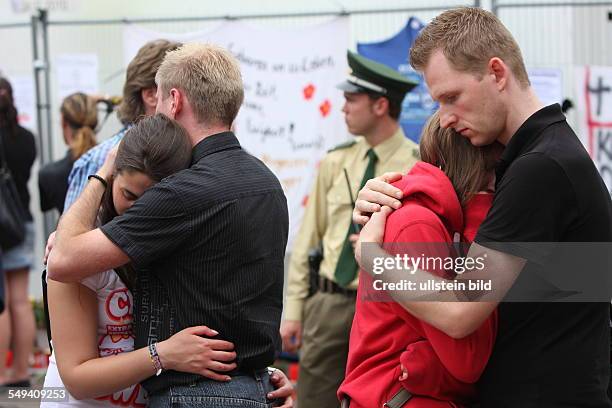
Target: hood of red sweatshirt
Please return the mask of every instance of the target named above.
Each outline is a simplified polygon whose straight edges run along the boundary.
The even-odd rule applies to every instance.
[[[443,222],[449,231],[462,233],[463,229],[463,213],[462,208],[456,193],[448,177],[438,168],[430,164],[423,162],[417,162],[409,172],[393,185],[402,190],[404,197],[402,201],[404,206],[412,202],[427,208],[436,214]]]

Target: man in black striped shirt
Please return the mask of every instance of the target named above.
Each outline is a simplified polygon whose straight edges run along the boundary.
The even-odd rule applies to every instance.
[[[204,324],[220,332],[218,338],[232,342],[237,354],[236,369],[230,382],[217,382],[195,375],[170,371],[149,379],[143,384],[150,394],[150,406],[165,406],[178,395],[188,405],[197,399],[199,406],[219,406],[219,398],[233,398],[239,406],[267,402],[265,393],[271,390],[266,367],[273,362],[280,347],[279,327],[282,308],[283,263],[288,231],[288,216],[286,200],[279,181],[264,164],[243,150],[230,128],[243,101],[243,86],[237,61],[225,49],[209,45],[189,44],[167,54],[156,76],[158,101],[157,110],[176,120],[186,128],[194,147],[191,167],[164,180],[148,190],[126,213],[93,232],[80,217],[94,203],[99,203],[102,188],[93,180],[58,226],[57,241],[49,259],[50,277],[57,280],[74,280],[130,262],[141,270],[135,304],[136,348],[166,339],[186,327]]]

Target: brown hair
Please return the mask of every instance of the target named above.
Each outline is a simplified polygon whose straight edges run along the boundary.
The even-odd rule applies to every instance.
[[[17,114],[17,110],[14,104],[13,91],[11,84],[6,78],[0,77],[0,101],[0,128],[6,129],[10,135],[15,135],[18,125]]]
[[[123,97],[117,111],[118,116],[121,122],[125,125],[136,122],[138,118],[145,114],[145,107],[141,95],[142,90],[148,88],[155,87],[155,77],[157,70],[168,51],[178,48],[182,44],[177,42],[160,39],[149,42],[139,49],[139,51],[129,64],[127,68],[126,79],[123,89]]]
[[[367,93],[371,101],[371,102],[375,102],[379,98],[383,97],[387,99],[388,103],[388,113],[391,118],[398,121],[402,110],[402,101],[398,101],[395,99],[391,99],[383,95],[375,93]]]
[[[469,141],[450,128],[445,129],[440,127],[439,115],[437,110],[429,119],[423,129],[419,146],[421,160],[440,168],[450,180],[463,207],[471,199],[474,194],[486,188],[495,165],[503,148],[498,142],[482,147],[473,146]]]
[[[200,123],[208,123],[226,125],[231,125],[238,113],[244,97],[243,83],[238,62],[230,52],[221,47],[209,44],[190,43],[182,46],[176,50],[169,52],[157,72],[156,81],[164,97],[168,96],[170,89],[175,88],[183,90],[193,109],[196,119]]]
[[[440,50],[454,68],[460,71],[483,75],[490,58],[499,57],[508,65],[522,87],[526,87],[530,85],[520,48],[510,32],[496,16],[490,12],[479,8],[471,7],[460,7],[443,12],[432,20],[422,31],[415,41],[410,51],[410,63],[417,71],[423,71],[428,63],[431,56],[436,50]]]
[[[192,147],[187,132],[176,122],[161,114],[157,114],[141,120],[127,131],[123,139],[119,145],[115,161],[114,175],[126,171],[135,171],[143,173],[149,177],[156,183],[169,176],[189,166],[191,159],[191,153]],[[118,215],[113,204],[112,187],[114,180],[114,176],[112,176],[103,197],[99,218],[101,224],[105,224]],[[134,271],[131,265],[114,269],[129,289],[132,290],[135,277]]]
[[[73,138],[69,145],[71,151],[71,155],[74,160],[77,159],[88,150],[97,144],[94,128],[96,128],[98,121],[96,101],[91,97],[83,93],[75,93],[66,97],[63,101],[60,108],[60,112],[63,118],[73,131]]]

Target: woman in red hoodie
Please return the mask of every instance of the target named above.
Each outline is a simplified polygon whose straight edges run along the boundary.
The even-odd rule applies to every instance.
[[[494,344],[497,327],[497,317],[495,312],[470,336],[458,340],[419,320],[378,290],[374,281],[366,274],[361,274],[354,319],[351,332],[346,377],[338,392],[339,400],[350,400],[350,408],[380,407],[392,399],[403,387],[412,395],[403,406],[407,408],[438,407],[461,407],[475,401],[475,384],[484,369]],[[391,253],[417,256],[425,253],[427,257],[444,258],[457,256],[450,248],[455,241],[471,242],[492,203],[493,168],[501,150],[499,146],[476,148],[449,129],[441,129],[437,113],[430,118],[423,131],[420,144],[421,161],[412,170],[394,185],[404,192],[402,207],[389,216],[384,235],[385,244],[398,243],[386,249]],[[444,270],[430,270],[438,274],[449,274]]]

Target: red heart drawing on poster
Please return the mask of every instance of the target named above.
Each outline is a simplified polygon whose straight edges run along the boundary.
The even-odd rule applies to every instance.
[[[326,99],[319,107],[319,109],[321,113],[322,116],[325,117],[330,113],[331,109],[331,103]]]
[[[308,100],[312,99],[313,96],[316,89],[314,85],[310,84],[308,84],[303,90],[304,99]]]

